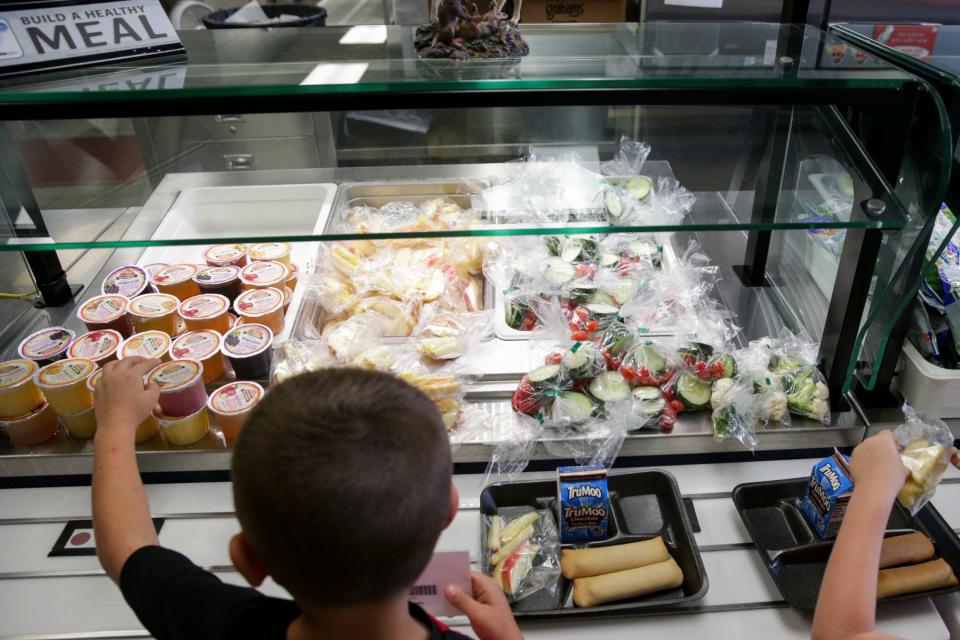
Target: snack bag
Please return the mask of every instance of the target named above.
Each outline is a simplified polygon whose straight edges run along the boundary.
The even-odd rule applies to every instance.
[[[545,510],[531,510],[521,513],[512,508],[503,510],[485,519],[485,530],[483,556],[489,573],[511,602],[515,602],[546,589],[554,595],[559,588],[559,536],[551,514]]]
[[[909,404],[905,403],[903,409],[907,422],[895,428],[892,432],[900,450],[901,461],[907,473],[905,485],[898,495],[899,503],[913,515],[919,512],[934,495],[936,488],[948,466],[952,449],[953,437],[951,431],[941,420],[917,413]]]

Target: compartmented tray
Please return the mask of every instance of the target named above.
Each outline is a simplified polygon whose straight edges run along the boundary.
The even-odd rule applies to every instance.
[[[357,182],[341,184],[333,209],[335,215],[330,217],[328,225],[341,224],[346,213],[350,208],[360,206],[379,208],[391,202],[410,202],[416,206],[441,197],[455,203],[463,209],[470,209],[474,195],[482,189],[490,186],[489,180],[420,180],[412,181]]]
[[[225,228],[231,228],[233,236],[263,237],[320,234],[326,226],[337,189],[335,184],[319,183],[315,184],[266,185],[194,188],[183,190],[157,227],[151,239],[175,239],[185,237],[216,237]],[[160,262],[201,264],[204,245],[184,246],[154,246],[146,248],[136,263],[140,266]],[[317,254],[319,244],[315,242],[291,243],[291,260],[299,267],[301,275],[309,272]],[[275,336],[275,343],[281,343],[290,337],[304,294],[304,287],[299,286],[295,289],[285,317],[284,331]],[[270,211],[283,211],[283,216],[270,216]]]
[[[810,612],[814,611],[819,590],[833,544],[832,540],[822,541],[808,524],[799,508],[808,478],[741,484],[734,488],[732,496],[738,512],[766,567],[786,602],[798,610]],[[933,541],[937,557],[941,557],[952,567],[955,574],[960,575],[960,539],[932,504],[928,504],[913,518],[899,503],[895,503],[886,528],[886,537],[915,532],[923,533]],[[935,596],[958,591],[959,586],[887,598],[881,602],[890,602]]]
[[[666,471],[651,470],[639,472],[613,472],[608,475],[608,487],[610,499],[609,539],[576,547],[600,547],[642,541],[662,536],[666,546],[684,574],[684,581],[681,587],[623,601],[587,608],[575,608],[572,599],[572,584],[561,575],[554,590],[544,589],[514,603],[512,607],[516,618],[540,618],[574,616],[657,613],[670,608],[689,604],[704,597],[708,589],[708,581],[694,535],[675,478]],[[490,516],[498,514],[510,520],[532,510],[545,510],[557,525],[556,480],[541,481],[493,484],[485,488],[480,496],[480,509],[483,516],[481,528],[482,570],[489,572],[489,556],[486,543]],[[561,548],[575,548],[573,544]]]

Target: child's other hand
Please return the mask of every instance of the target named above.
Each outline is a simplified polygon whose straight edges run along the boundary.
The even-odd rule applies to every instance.
[[[473,598],[455,586],[448,586],[444,594],[450,603],[465,614],[469,620],[472,628],[480,640],[522,640],[522,635],[517,625],[503,591],[491,578],[480,573],[472,572],[471,577],[472,589],[475,594]]]
[[[893,497],[902,489],[905,481],[905,471],[894,439],[890,431],[886,430],[865,440],[853,450],[850,467],[855,483],[859,486],[869,486],[872,490],[881,492],[881,495]]]
[[[114,361],[106,364],[95,391],[95,410],[98,428],[97,433],[126,432],[132,436],[140,423],[153,411],[159,397],[160,387],[154,383],[145,387],[143,379],[148,372],[160,364],[160,360],[131,357],[118,361]]]

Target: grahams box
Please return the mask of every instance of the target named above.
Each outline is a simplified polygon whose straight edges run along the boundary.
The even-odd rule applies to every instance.
[[[523,23],[561,23],[624,22],[626,14],[626,0],[524,0],[521,9],[521,30]]]
[[[836,451],[833,455],[817,463],[814,467],[807,485],[801,505],[801,510],[808,522],[822,540],[835,537],[842,522],[854,485],[849,469],[847,458]]]

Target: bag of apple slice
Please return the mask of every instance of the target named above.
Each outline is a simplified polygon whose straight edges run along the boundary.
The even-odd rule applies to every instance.
[[[467,312],[451,312],[431,307],[425,307],[421,312],[420,324],[413,331],[413,336],[416,342],[416,348],[422,355],[425,360],[435,363],[442,363],[456,359],[467,353],[475,353],[482,348],[482,343],[493,338],[493,311]]]
[[[510,602],[516,602],[545,590],[554,598],[558,597],[561,572],[559,563],[560,553],[559,535],[551,512],[547,510],[534,510],[524,507],[508,507],[499,510],[496,514],[484,517],[482,530],[483,540],[482,554],[484,569],[502,589]]]

